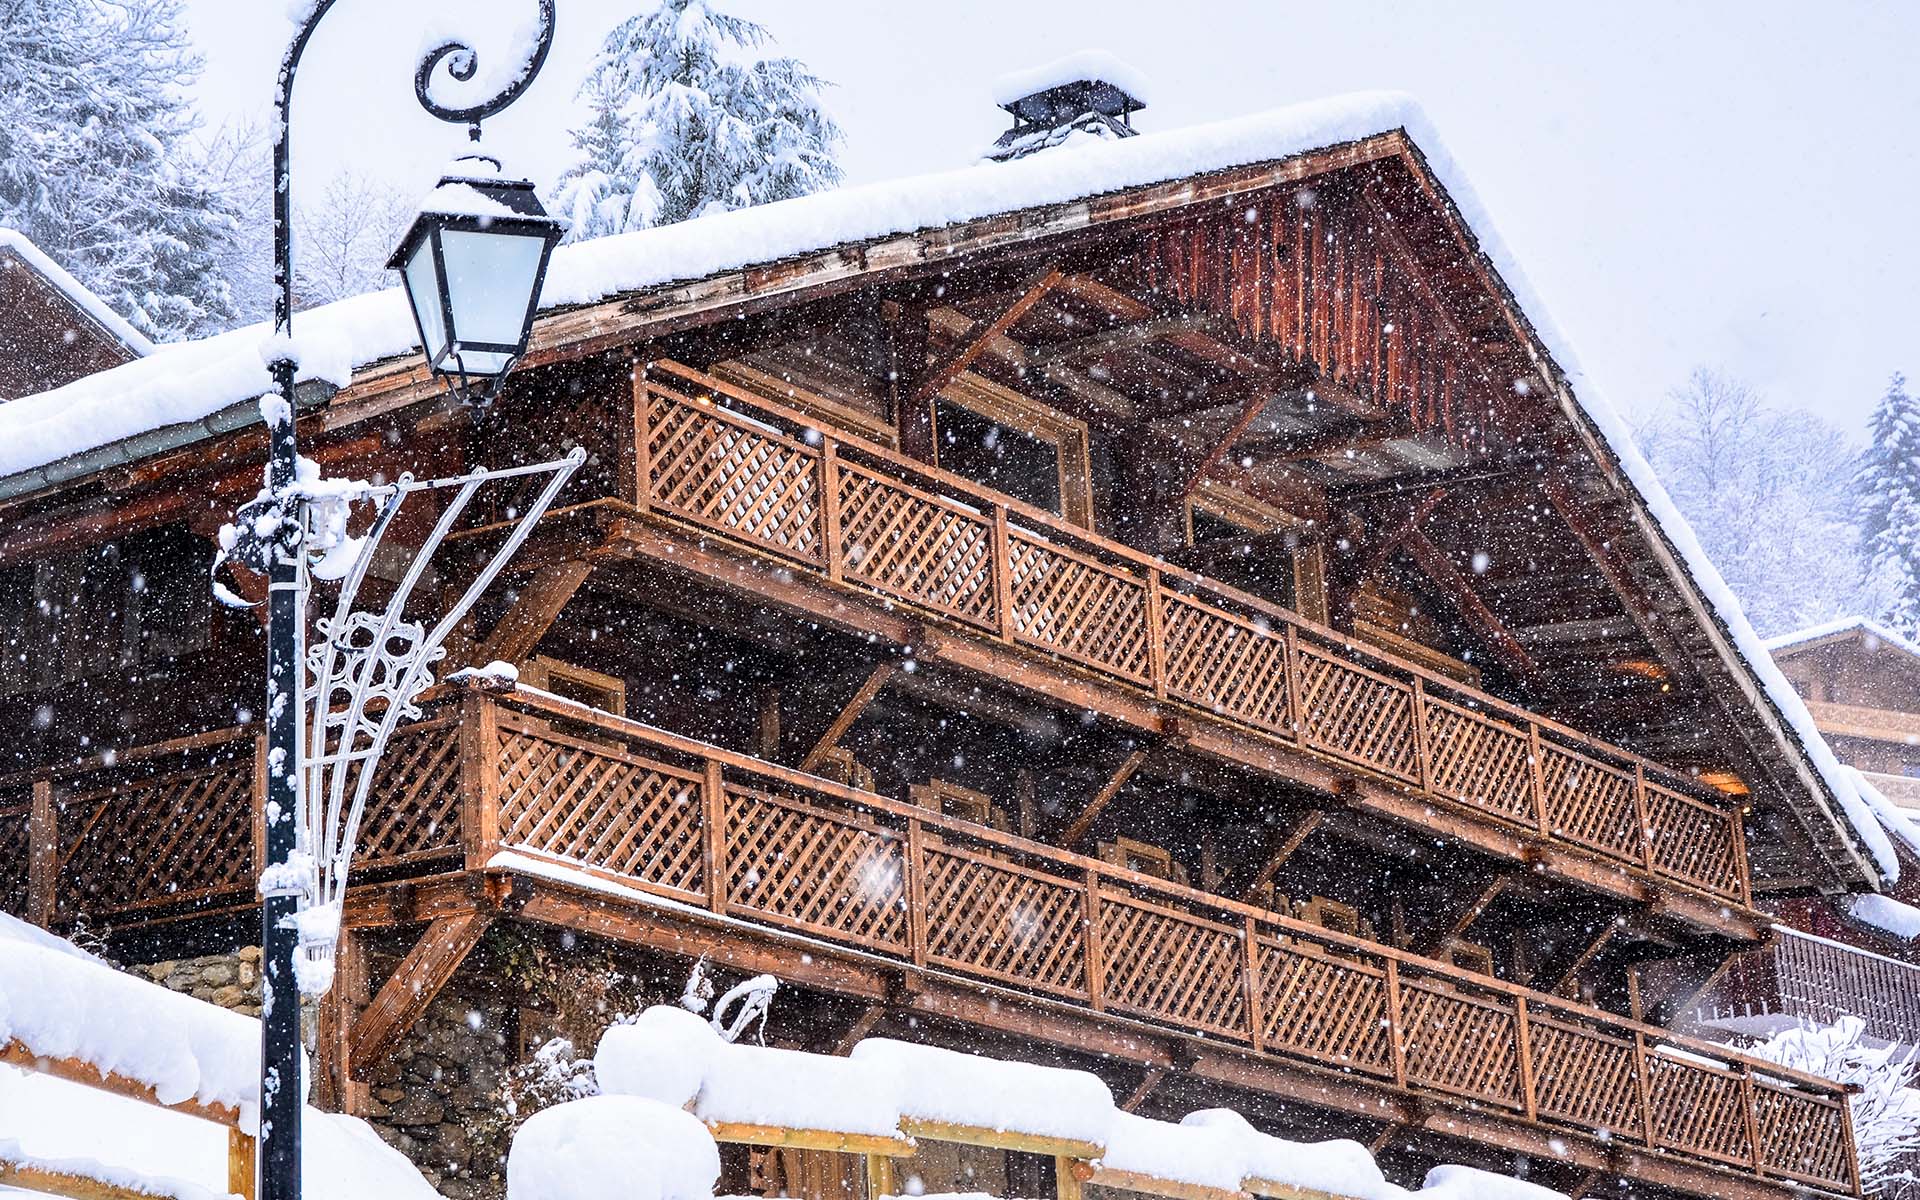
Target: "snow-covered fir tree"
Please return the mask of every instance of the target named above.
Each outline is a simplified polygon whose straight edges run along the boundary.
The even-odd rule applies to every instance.
[[[1907,392],[1904,376],[1896,372],[1875,409],[1870,425],[1870,444],[1862,457],[1857,477],[1861,547],[1866,562],[1884,581],[1890,596],[1883,615],[1889,624],[1908,636],[1920,635],[1920,402]]]
[[[759,53],[772,42],[768,31],[758,24],[717,10],[708,0],[664,0],[656,11],[627,19],[607,36],[580,93],[591,101],[591,120],[573,135],[578,158],[555,188],[555,208],[575,222],[569,237],[578,240],[806,194],[836,185],[843,176],[834,156],[843,136],[820,102],[825,82],[794,58]]]
[[[1880,612],[1885,591],[1862,554],[1855,525],[1855,449],[1837,429],[1808,412],[1770,408],[1750,386],[1718,372],[1701,368],[1670,394],[1668,406],[1636,431],[1641,448],[1754,624],[1764,634],[1776,634],[1846,615]]]
[[[157,339],[174,339],[226,327],[235,315],[233,297],[218,267],[222,245],[236,233],[235,214],[230,204],[189,169],[187,137],[196,123],[184,91],[201,69],[182,24],[180,0],[0,0],[0,224],[19,229],[145,333]]]

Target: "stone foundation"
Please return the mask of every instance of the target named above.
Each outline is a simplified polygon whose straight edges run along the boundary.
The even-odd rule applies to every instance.
[[[234,952],[174,960],[167,960],[132,968],[134,972],[174,991],[184,993],[211,1004],[257,1018],[260,1011],[260,948],[248,945]]]
[[[514,1042],[502,1011],[488,1011],[468,998],[446,994],[437,999],[360,1092],[353,1107],[392,1145],[414,1162],[436,1189],[454,1200],[497,1200],[504,1195],[505,1159],[511,1140],[512,1119],[507,1110],[506,1078]]]

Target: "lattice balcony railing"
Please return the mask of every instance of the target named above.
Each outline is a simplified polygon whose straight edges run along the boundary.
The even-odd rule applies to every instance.
[[[432,701],[426,720],[400,729],[370,800],[363,877],[487,866],[503,849],[544,859],[707,910],[922,967],[1221,1039],[1252,1051],[1352,1072],[1411,1092],[1836,1191],[1857,1191],[1845,1095],[1835,1085],[1567,1001],[590,710],[538,692],[474,693]],[[25,886],[0,873],[0,901],[49,925],[80,918],[104,925],[249,903],[258,860],[259,744],[249,731],[233,730],[134,751],[30,780],[0,779],[0,843],[28,862]]]
[[[650,363],[634,397],[639,444],[628,497],[643,509],[778,557],[783,563],[1097,672],[1111,680],[1374,773],[1433,801],[1465,808],[1726,901],[1751,902],[1746,856],[1737,806],[1684,777],[1247,595],[1167,565],[1039,510],[846,433],[822,428],[791,408],[671,362]]]

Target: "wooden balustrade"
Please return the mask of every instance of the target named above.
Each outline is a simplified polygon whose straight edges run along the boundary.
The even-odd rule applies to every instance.
[[[1854,1192],[1856,1171],[1846,1101],[1840,1086],[1581,1005],[661,731],[536,692],[470,698],[467,721],[487,723],[480,771],[498,797],[498,828],[470,840],[479,870],[499,851],[534,856],[711,911],[896,959],[1371,1077],[1388,1084],[1838,1191]],[[468,795],[469,821],[482,801]]]
[[[1870,1036],[1909,1046],[1920,1045],[1920,966],[1782,927],[1772,946],[1740,955],[1714,990],[1715,1003],[1699,1015],[1703,1019],[1777,1014],[1827,1025],[1846,1015],[1859,1016]]]
[[[1725,798],[1653,763],[1368,646],[1255,597],[1176,568],[988,489],[847,433],[823,428],[795,410],[674,363],[654,362],[636,384],[634,503],[643,510],[714,532],[804,569],[1069,662],[1171,701],[1367,770],[1441,803],[1462,805],[1546,839],[1573,844],[1650,874],[1744,905],[1752,898],[1739,813]]]
[[[449,866],[484,870],[501,850],[538,857],[691,905],[941,971],[1242,1044],[1255,1051],[1345,1070],[1391,1085],[1847,1193],[1857,1172],[1844,1094],[1835,1085],[1547,995],[604,714],[541,692],[465,693],[430,701],[426,719],[398,731],[370,800],[355,874],[364,880]],[[251,903],[261,779],[253,732],[238,728],[122,753],[41,775],[0,778],[0,840],[12,849],[0,896],[12,911],[105,922]],[[50,889],[37,899],[17,863],[48,861],[28,873]]]

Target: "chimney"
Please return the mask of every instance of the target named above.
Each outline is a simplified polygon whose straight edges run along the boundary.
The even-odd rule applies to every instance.
[[[1014,126],[1000,137],[984,157],[996,161],[1009,161],[1074,141],[1093,139],[1103,141],[1135,136],[1130,114],[1146,106],[1140,73],[1104,51],[1084,51],[1039,67],[1002,77],[995,82],[995,102],[1014,117]]]

